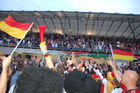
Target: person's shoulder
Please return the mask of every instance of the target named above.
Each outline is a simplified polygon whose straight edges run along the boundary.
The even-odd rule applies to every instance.
[[[67,93],[64,88],[63,89],[62,93]]]
[[[12,88],[10,88],[8,93],[14,93],[15,85],[15,84],[10,87]]]

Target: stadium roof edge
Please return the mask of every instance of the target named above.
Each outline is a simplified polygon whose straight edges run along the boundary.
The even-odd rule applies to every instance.
[[[95,14],[106,14],[115,15],[119,15],[132,16],[140,16],[140,14],[135,14],[131,13],[127,14],[126,12],[126,14],[120,13],[114,13],[100,12],[93,12],[89,11],[87,12],[75,11],[62,11],[64,10],[58,11],[49,11],[51,10],[43,11],[35,11],[37,10],[31,11],[21,10],[17,11],[16,9],[16,11],[10,10],[0,10],[0,12],[67,12],[72,13],[76,12],[81,13],[89,13],[89,12]]]
[[[8,15],[12,15],[15,18],[24,21],[35,18],[34,19],[35,22],[32,29],[33,31],[31,32],[38,32],[37,29],[38,29],[38,25],[46,25],[47,29],[46,28],[45,33],[51,34],[54,33],[62,34],[79,35],[91,35],[109,37],[122,37],[134,39],[140,39],[140,14],[127,14],[113,13],[95,12],[89,12],[69,11],[27,11],[21,10],[23,11],[18,11],[8,10],[10,11],[4,10],[0,10],[0,20],[4,20]]]

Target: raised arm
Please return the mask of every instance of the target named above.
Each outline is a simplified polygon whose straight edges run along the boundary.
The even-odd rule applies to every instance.
[[[117,72],[116,66],[114,62],[115,61],[110,60],[107,62],[112,68],[115,76],[119,83],[122,79],[121,76],[118,71]]]
[[[2,65],[2,72],[0,78],[0,93],[6,93],[7,81],[8,72],[8,68],[11,62],[11,56],[3,58]]]
[[[74,52],[72,52],[72,60],[73,64],[77,66],[77,63],[76,58]]]
[[[107,79],[104,78],[98,69],[97,70],[94,68],[93,67],[94,72],[99,76],[103,84],[106,85],[107,83]]]
[[[78,63],[76,67],[79,71],[81,66],[82,68],[83,62],[81,59],[79,65]]]
[[[45,66],[51,69],[54,69],[54,65],[52,61],[51,56],[48,54],[47,47],[45,44],[45,43],[41,46],[40,44],[40,48],[44,55],[45,56],[46,64]]]

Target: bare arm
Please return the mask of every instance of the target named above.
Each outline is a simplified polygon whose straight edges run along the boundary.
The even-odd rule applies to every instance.
[[[117,72],[116,66],[114,62],[114,61],[109,60],[108,63],[112,68],[115,76],[119,83],[121,81],[122,79],[122,78],[118,71]]]
[[[122,73],[122,69],[118,66],[117,65],[118,70]]]
[[[77,64],[76,58],[74,52],[72,52],[72,61],[74,65],[78,65]]]
[[[58,63],[61,64],[62,63],[59,55],[57,55]]]
[[[49,69],[54,69],[54,65],[50,56],[46,58],[45,56],[46,63],[46,67],[51,68]]]
[[[79,71],[80,69],[81,66],[82,68],[83,62],[81,59],[80,62],[76,67]]]
[[[106,85],[107,85],[107,79],[104,78],[98,69],[97,70],[94,68],[93,67],[94,72],[99,76],[102,81],[103,84]]]
[[[48,55],[46,58],[45,56],[46,64],[45,66],[51,69],[54,69],[54,65],[52,61],[51,56]],[[45,53],[47,51],[47,47],[44,42],[43,46],[40,46],[42,52]]]
[[[6,93],[7,82],[8,68],[11,62],[11,57],[7,57],[3,59],[2,66],[3,67],[2,72],[0,78],[0,93]]]

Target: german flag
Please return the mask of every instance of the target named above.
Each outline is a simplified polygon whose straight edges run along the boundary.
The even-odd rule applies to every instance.
[[[11,18],[13,17],[9,16],[5,19],[6,20],[0,21],[0,29],[13,37],[20,39],[24,38],[23,37],[29,29],[32,23],[23,23],[17,22],[13,19]]]
[[[134,56],[132,51],[127,49],[117,48],[119,47],[113,47],[112,50],[114,59],[119,59],[124,60],[133,61],[134,60]]]

